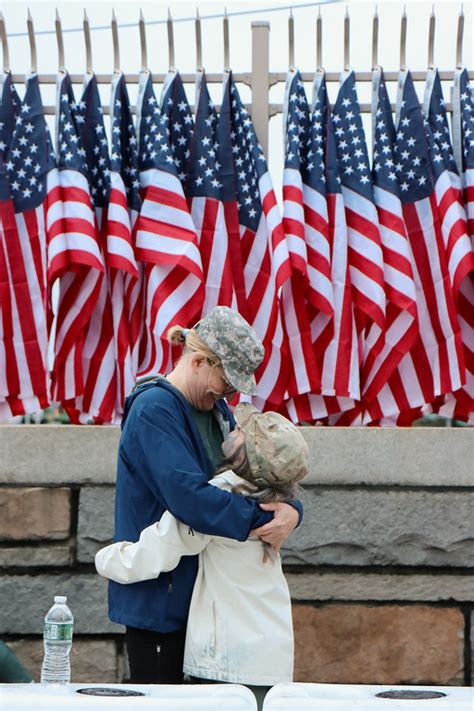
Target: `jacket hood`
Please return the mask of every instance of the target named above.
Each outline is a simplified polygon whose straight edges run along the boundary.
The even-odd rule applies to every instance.
[[[121,428],[122,430],[129,414],[132,405],[140,394],[157,385],[161,385],[171,390],[172,386],[166,382],[164,376],[154,376],[151,378],[144,378],[136,382],[130,394],[125,398],[123,417],[121,423]]]

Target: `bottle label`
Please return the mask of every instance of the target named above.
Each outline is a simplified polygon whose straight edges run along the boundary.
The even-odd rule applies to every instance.
[[[51,641],[68,641],[72,640],[73,634],[73,623],[63,623],[59,624],[51,623],[44,623],[44,639]]]

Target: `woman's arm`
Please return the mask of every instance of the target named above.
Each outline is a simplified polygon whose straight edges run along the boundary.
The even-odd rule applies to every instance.
[[[141,479],[148,490],[180,521],[203,533],[231,538],[242,541],[247,539],[251,529],[271,521],[272,514],[261,510],[256,501],[209,485],[208,478],[197,463],[192,443],[183,430],[181,419],[170,411],[155,405],[139,412],[135,422],[133,438],[128,447],[128,458],[133,463],[134,473]]]
[[[134,583],[155,578],[161,573],[173,570],[179,563],[181,556],[188,555],[195,555],[201,552],[210,540],[210,536],[195,532],[188,526],[179,522],[167,511],[163,515],[160,521],[146,528],[141,532],[139,541],[135,543],[121,541],[110,545],[98,551],[95,557],[95,564],[98,574],[121,584]]]
[[[206,476],[197,464],[195,454],[190,440],[183,431],[183,422],[176,412],[160,403],[155,403],[150,407],[140,409],[134,423],[134,434],[135,446],[129,454],[133,462],[136,474],[143,478],[146,486],[178,520],[190,525],[194,530],[207,534],[226,537],[241,541],[246,540],[251,530],[267,525],[264,535],[270,534],[269,542],[277,551],[302,517],[302,508],[298,501],[281,505],[274,517],[271,511],[262,510],[255,499],[247,498],[211,487]]]

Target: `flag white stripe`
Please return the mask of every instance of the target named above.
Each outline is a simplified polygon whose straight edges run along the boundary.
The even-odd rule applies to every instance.
[[[178,238],[173,238],[139,229],[137,232],[136,243],[138,248],[152,251],[156,251],[162,254],[174,255],[177,258],[186,256],[198,264],[202,264],[199,251],[196,245]]]
[[[303,195],[304,203],[311,207],[315,212],[321,215],[327,220],[327,204],[325,198],[316,190],[312,188],[307,184],[303,184]]]
[[[141,216],[157,222],[171,225],[177,228],[181,228],[190,232],[190,237],[194,232],[194,227],[189,213],[182,209],[156,202],[149,198],[145,197],[140,213]],[[187,245],[190,243],[180,238],[180,241]]]
[[[308,268],[307,270],[309,279],[311,285],[317,285],[317,291],[327,300],[330,305],[333,305],[333,287],[331,281],[323,274],[318,270],[314,268],[311,264],[308,264]]]

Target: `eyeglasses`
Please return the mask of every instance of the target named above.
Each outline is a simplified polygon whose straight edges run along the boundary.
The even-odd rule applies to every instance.
[[[208,357],[207,361],[210,366],[217,369],[218,373],[220,377],[224,382],[226,386],[222,393],[222,397],[228,397],[236,393],[237,389],[231,384],[225,376],[222,366],[218,365],[210,359]]]
[[[226,388],[223,392],[222,395],[227,398],[236,394],[237,393],[237,389],[229,383],[228,382],[228,381],[224,379],[226,383],[227,387]]]
[[[219,369],[219,374],[221,378],[224,382],[226,387],[222,393],[222,396],[227,397],[234,395],[237,391],[235,387],[229,382],[223,373],[221,369]]]

